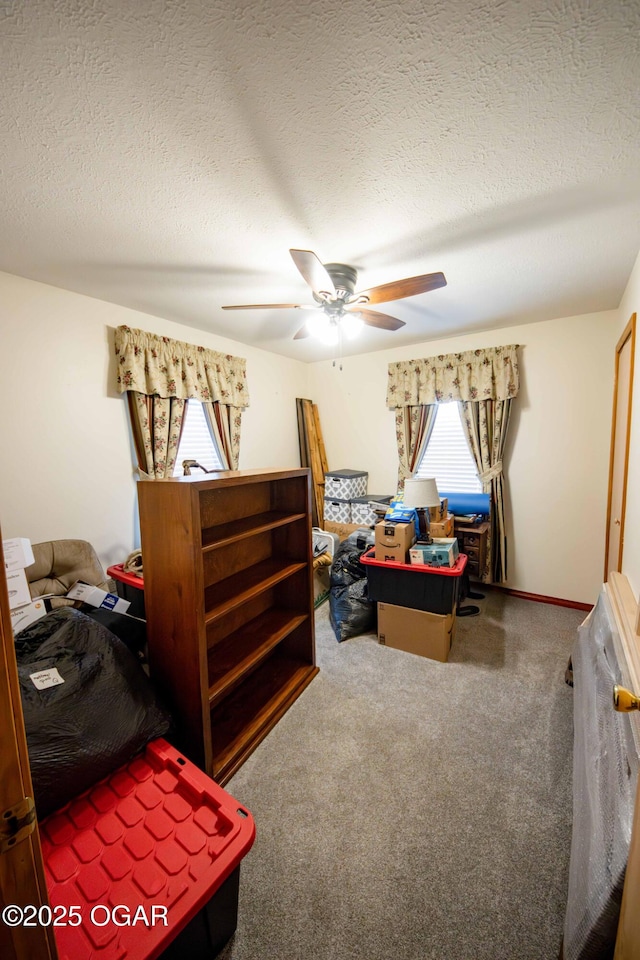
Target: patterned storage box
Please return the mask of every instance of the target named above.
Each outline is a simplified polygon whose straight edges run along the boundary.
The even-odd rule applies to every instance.
[[[349,524],[352,522],[351,515],[351,500],[334,499],[324,498],[324,522],[345,523]]]
[[[338,500],[350,500],[367,495],[368,472],[348,469],[329,472],[325,474],[325,499]]]
[[[373,524],[379,519],[377,515],[369,505],[370,502],[383,503],[391,503],[392,495],[386,496],[367,495],[362,497],[353,498],[351,501],[351,522],[367,525]]]

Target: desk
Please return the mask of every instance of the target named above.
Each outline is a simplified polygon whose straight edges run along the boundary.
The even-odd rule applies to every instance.
[[[443,615],[451,614],[456,608],[459,595],[461,578],[467,564],[467,556],[461,553],[452,568],[375,560],[375,548],[371,548],[360,557],[360,562],[367,568],[368,596],[370,600],[384,602],[396,605]]]
[[[454,521],[454,535],[458,540],[460,553],[464,553],[468,558],[467,572],[470,578],[480,579],[485,567],[487,543],[490,526],[490,522],[473,523],[461,521]]]

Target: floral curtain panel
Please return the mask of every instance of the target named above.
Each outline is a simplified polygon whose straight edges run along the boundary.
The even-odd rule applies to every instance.
[[[250,404],[246,384],[246,363],[243,359],[120,325],[115,331],[115,350],[117,365],[117,389],[128,394],[130,417],[140,476],[145,479],[160,479],[172,476],[183,426],[186,401],[192,398],[201,401],[220,444],[220,450],[231,469],[238,469],[241,417],[243,409]]]
[[[491,494],[492,512],[486,553],[485,570],[481,572],[481,579],[486,582],[503,583],[507,578],[507,545],[505,528],[502,460],[511,408],[511,400],[497,401],[488,400],[483,402],[463,403],[461,420],[469,448],[473,455],[484,492]]]
[[[461,403],[463,428],[485,492],[491,494],[491,525],[485,570],[480,577],[485,581],[502,582],[507,579],[507,546],[504,518],[504,485],[502,473],[502,460],[512,399],[517,396],[519,388],[517,345],[509,345],[388,364],[387,406],[396,412],[396,433],[398,446],[400,486],[415,471],[426,448],[433,426],[437,402],[454,401]]]
[[[452,400],[462,401],[499,400],[511,399],[517,395],[519,387],[517,345],[510,345],[438,356],[419,360],[404,361],[388,364],[387,406],[391,409]]]
[[[130,390],[127,394],[129,405],[129,409],[139,474],[142,479],[162,479],[173,476],[179,444],[183,426],[186,401],[178,398],[152,397]]]
[[[204,401],[216,401],[243,409],[250,404],[246,382],[246,360],[121,325],[115,331],[115,351],[117,363],[117,388],[119,392],[134,391],[150,396],[171,397]]]
[[[396,409],[396,435],[399,459],[398,482],[398,491],[404,490],[405,480],[412,477],[420,462],[425,451],[432,433],[436,418],[437,406],[433,404],[429,405],[406,406]]]
[[[219,455],[225,469],[238,469],[241,419],[242,410],[229,405],[225,405],[218,403],[204,403],[203,410],[211,432],[215,440]]]

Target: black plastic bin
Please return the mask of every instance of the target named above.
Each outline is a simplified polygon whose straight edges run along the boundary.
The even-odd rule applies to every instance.
[[[419,564],[407,564],[389,561],[380,561],[375,559],[375,547],[360,556],[360,562],[366,566],[368,585],[368,599],[439,614],[449,614],[456,607],[460,591],[461,580],[467,561],[467,556],[461,553],[453,567],[435,567]]]
[[[141,619],[145,619],[144,582],[143,578],[137,575],[126,573],[122,564],[117,564],[107,568],[107,573],[115,582],[118,596],[130,602],[130,606],[127,612],[129,615]]]

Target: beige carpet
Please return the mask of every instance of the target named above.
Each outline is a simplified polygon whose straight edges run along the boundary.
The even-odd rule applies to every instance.
[[[255,845],[242,864],[238,930],[221,956],[227,960],[429,960],[556,960],[560,946],[567,884],[571,816],[572,691],[564,682],[564,672],[582,612],[487,592],[480,617],[460,618],[449,663],[443,664],[380,646],[372,634],[337,643],[329,624],[327,603],[316,612],[317,657],[321,672],[226,788],[253,813],[258,831]]]

